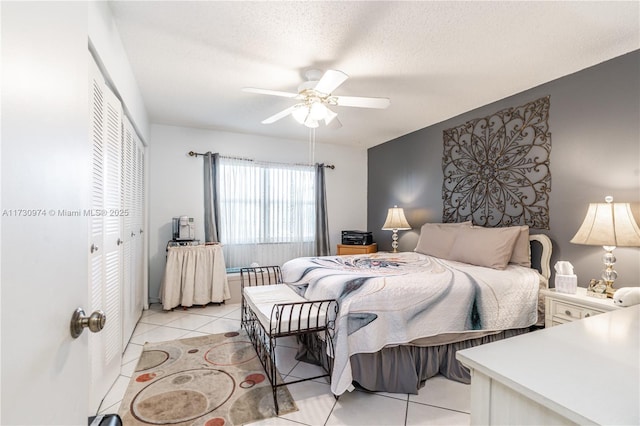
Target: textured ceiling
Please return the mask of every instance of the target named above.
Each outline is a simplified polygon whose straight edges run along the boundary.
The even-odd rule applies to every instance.
[[[203,128],[307,141],[309,131],[289,117],[267,126],[260,121],[294,104],[295,100],[241,92],[244,86],[295,92],[306,69],[340,69],[351,77],[335,91],[335,95],[389,97],[392,105],[386,110],[335,107],[343,127],[337,130],[320,127],[315,134],[318,142],[371,147],[505,97],[640,48],[640,2],[446,2],[320,1],[316,2],[240,1],[110,1],[111,9],[152,123]]]

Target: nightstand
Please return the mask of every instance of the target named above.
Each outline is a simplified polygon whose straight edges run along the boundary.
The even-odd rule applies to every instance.
[[[377,243],[373,243],[368,245],[351,245],[337,244],[337,255],[349,255],[366,254],[373,253],[377,252]]]
[[[545,297],[545,327],[550,327],[622,308],[614,304],[612,299],[600,299],[586,295],[586,288],[578,287],[576,294],[560,293],[555,291],[555,289],[542,290],[542,293]]]

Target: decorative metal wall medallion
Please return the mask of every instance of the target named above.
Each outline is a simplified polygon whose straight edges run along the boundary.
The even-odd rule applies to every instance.
[[[474,224],[492,227],[519,225],[528,225],[532,228],[549,229],[549,194],[551,190],[551,177],[549,165],[551,138],[548,125],[550,99],[548,95],[520,107],[505,109],[487,117],[471,120],[464,124],[444,131],[443,168],[443,222],[457,222],[472,220]]]

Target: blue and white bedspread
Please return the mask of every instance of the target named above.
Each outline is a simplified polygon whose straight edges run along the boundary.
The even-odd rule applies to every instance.
[[[336,324],[334,368],[331,387],[334,395],[340,395],[351,387],[352,377],[349,357],[358,353],[373,353],[388,345],[406,344],[416,339],[447,333],[459,333],[477,330],[494,331],[527,327],[536,323],[538,294],[541,276],[533,269],[510,265],[503,271],[440,259],[412,252],[298,258],[285,263],[282,268],[284,282],[295,285],[303,296],[309,300],[338,299],[339,311]]]

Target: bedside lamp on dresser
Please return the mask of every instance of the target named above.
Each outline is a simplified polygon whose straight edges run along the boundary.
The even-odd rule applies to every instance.
[[[613,267],[616,261],[613,251],[617,246],[640,247],[640,229],[634,219],[629,203],[613,203],[613,197],[607,196],[604,203],[591,203],[581,226],[570,242],[575,244],[594,245],[602,245],[606,253],[602,257],[605,266],[601,277],[606,285],[606,289],[595,280],[596,284],[602,286],[604,293],[593,292],[583,288],[578,288],[574,294],[561,292],[554,290],[543,290],[542,293],[545,297],[545,327],[550,327],[622,308],[613,302],[612,298],[615,291],[613,284],[618,275]],[[601,299],[593,296],[606,297]]]
[[[604,198],[607,203],[591,203],[581,226],[570,242],[578,244],[603,246],[605,253],[602,258],[605,268],[602,272],[602,278],[606,284],[606,294],[608,298],[612,298],[615,291],[613,284],[618,274],[613,268],[616,261],[613,251],[617,246],[630,247],[640,247],[640,229],[634,219],[629,203],[613,203],[613,197],[608,196]]]

